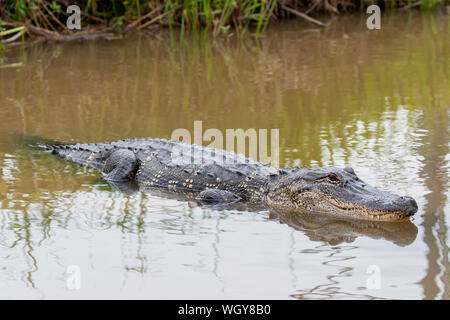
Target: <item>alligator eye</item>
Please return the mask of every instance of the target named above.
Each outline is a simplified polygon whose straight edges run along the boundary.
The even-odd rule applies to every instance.
[[[332,183],[335,184],[340,184],[341,182],[341,181],[338,177],[337,175],[333,174],[328,174],[327,176],[327,180]]]

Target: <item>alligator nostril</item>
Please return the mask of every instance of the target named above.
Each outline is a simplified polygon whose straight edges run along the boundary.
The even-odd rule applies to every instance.
[[[418,207],[417,203],[412,197],[406,196],[402,196],[400,198],[404,204],[409,214],[411,215],[418,211]]]

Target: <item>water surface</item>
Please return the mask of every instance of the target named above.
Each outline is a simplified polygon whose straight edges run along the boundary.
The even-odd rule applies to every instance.
[[[164,33],[156,37],[134,36],[120,40],[44,44],[6,53],[0,59],[0,298],[174,298],[368,299],[377,298],[448,299],[450,291],[449,241],[450,211],[450,129],[450,42],[448,16],[411,14],[383,15],[381,31],[366,30],[364,17],[348,16],[337,19],[328,30],[314,29],[298,20],[272,26],[260,39],[221,39],[200,44],[187,40],[181,49]],[[419,204],[419,210],[410,222],[387,224],[358,223],[288,215],[278,215],[265,211],[221,210],[201,207],[189,202],[141,193],[127,195],[112,189],[97,174],[28,147],[21,134],[71,142],[99,142],[134,137],[170,138],[172,131],[178,128],[192,130],[195,119],[203,121],[203,128],[280,129],[280,165],[352,166],[363,180],[385,190],[413,196]],[[81,288],[69,291],[67,267],[77,265],[81,272]],[[366,288],[373,265],[380,273],[380,288]]]

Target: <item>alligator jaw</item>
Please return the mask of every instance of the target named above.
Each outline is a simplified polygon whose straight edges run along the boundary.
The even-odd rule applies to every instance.
[[[297,212],[301,214],[319,214],[321,215],[372,221],[399,221],[406,220],[417,212],[417,204],[413,198],[409,197],[398,197],[400,198],[404,198],[409,204],[402,208],[394,206],[385,210],[359,206],[343,205],[330,199],[324,200],[324,198],[316,195],[307,197],[314,204],[308,205],[303,205],[295,203],[291,206],[285,206],[272,202],[269,194],[268,199],[268,203],[269,207],[275,210],[283,212]]]
[[[358,219],[380,221],[398,221],[407,219],[416,213],[418,208],[416,201],[412,198],[407,196],[401,197],[393,195],[399,199],[393,203],[383,206],[387,209],[383,210],[377,209],[372,207],[372,208],[353,206],[342,206],[332,200],[328,200],[330,206],[335,209],[333,211],[339,215],[345,216],[347,215]],[[396,202],[400,202],[400,204],[396,204]]]
[[[361,217],[365,220],[374,220],[387,221],[402,220],[408,218],[417,212],[417,203],[413,198],[406,196],[401,197],[389,193],[391,199],[383,199],[381,205],[357,206],[343,206],[332,200],[328,200],[329,204],[334,207],[337,212],[346,212],[357,217]]]

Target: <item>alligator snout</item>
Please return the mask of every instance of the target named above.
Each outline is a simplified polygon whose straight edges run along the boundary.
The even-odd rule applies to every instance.
[[[417,202],[411,197],[409,196],[401,196],[396,200],[396,204],[400,207],[406,212],[408,216],[410,216],[417,212],[418,208]]]
[[[372,210],[375,212],[381,212],[384,217],[388,218],[392,215],[397,215],[398,218],[404,218],[409,217],[416,213],[418,209],[418,206],[416,202],[412,197],[408,196],[400,196],[385,192],[379,194],[380,197],[366,203],[367,204],[367,208]]]

